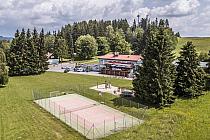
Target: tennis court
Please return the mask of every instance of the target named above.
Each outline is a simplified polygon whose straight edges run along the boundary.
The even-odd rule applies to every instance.
[[[83,135],[87,138],[90,139],[95,139],[105,137],[116,132],[120,131],[133,126],[138,125],[142,123],[142,121],[134,117],[107,106],[85,97],[77,94],[69,94],[65,95],[53,97],[43,99],[35,100],[36,103],[50,113]]]

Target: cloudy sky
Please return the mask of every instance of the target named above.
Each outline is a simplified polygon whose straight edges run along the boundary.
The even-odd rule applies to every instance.
[[[142,17],[148,15],[152,18],[158,17],[159,18],[168,18],[171,26],[176,32],[180,32],[182,36],[210,36],[210,0],[0,0],[0,35],[7,36],[12,36],[17,28],[34,28],[32,27],[43,28],[47,30],[59,29],[63,25],[77,21],[92,19],[112,19],[127,18],[131,24],[138,13]]]

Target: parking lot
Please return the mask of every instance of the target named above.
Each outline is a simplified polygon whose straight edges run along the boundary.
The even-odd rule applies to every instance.
[[[97,72],[95,68],[94,70],[92,69],[91,71],[91,67],[90,70],[86,71],[85,67],[88,66],[86,65],[75,66],[77,65],[74,63],[62,63],[61,65],[61,63],[57,65],[49,65],[48,68],[50,68],[46,71],[53,72],[61,72],[65,73],[63,72],[67,69],[69,70],[66,73],[78,74],[85,75],[99,76],[104,77],[116,78],[123,79],[132,80],[132,78],[127,78],[119,76],[109,75],[100,74],[99,72],[99,68]],[[87,65],[89,66],[89,67],[94,66],[94,65]],[[75,68],[75,67],[78,67],[77,71]]]

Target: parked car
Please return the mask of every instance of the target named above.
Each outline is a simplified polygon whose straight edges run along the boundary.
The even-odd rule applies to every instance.
[[[121,91],[123,92],[119,95],[122,97],[133,97],[134,95],[132,91],[128,90],[123,90],[125,91]]]
[[[84,70],[81,66],[80,68],[77,68],[77,72],[84,72]]]
[[[84,72],[86,70],[84,68],[80,66],[76,66],[74,69],[75,72]]]
[[[66,69],[65,67],[64,73],[68,73],[69,71],[73,71],[73,68],[69,67],[67,67]]]
[[[60,68],[62,69],[67,69],[69,67],[64,66],[62,67]]]

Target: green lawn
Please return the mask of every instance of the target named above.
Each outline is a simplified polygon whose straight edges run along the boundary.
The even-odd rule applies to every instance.
[[[176,48],[176,54],[179,54],[180,48],[183,47],[184,43],[185,45],[187,41],[192,41],[195,46],[196,46],[196,51],[197,49],[198,53],[208,53],[208,52],[210,49],[210,37],[199,37],[201,38],[197,37],[182,37],[184,38],[179,38],[178,44]]]
[[[98,64],[98,57],[97,56],[89,60],[75,61],[74,60],[75,63],[84,64]]]
[[[39,76],[15,77],[10,78],[9,85],[5,88],[0,88],[0,140],[26,139],[33,140],[81,140],[85,138],[59,121],[32,102],[32,89],[38,89],[42,91],[51,91],[61,89],[65,90],[69,88],[76,89],[78,84],[83,85],[86,92],[86,96],[96,100],[101,100],[96,91],[88,90],[88,87],[96,85],[97,81],[101,83],[105,80],[111,80],[107,78],[90,76],[89,76],[49,72]],[[177,100],[175,104],[171,108],[167,108],[160,110],[152,108],[147,111],[145,123],[142,125],[110,136],[103,139],[108,140],[129,140],[152,139],[150,140],[163,139],[178,139],[182,140],[187,139],[194,140],[204,140],[210,138],[210,93],[197,99],[189,100]],[[131,81],[119,79],[112,79],[112,85],[118,86],[132,88]],[[109,94],[105,94],[106,101],[109,105],[114,107],[114,103],[113,100],[115,97]],[[117,109],[127,112],[137,110],[134,108],[130,108],[121,106]]]

